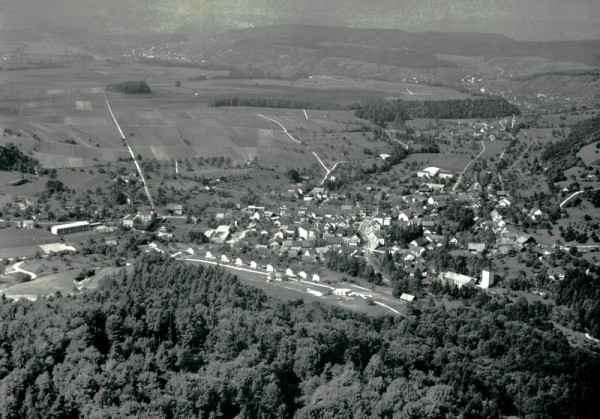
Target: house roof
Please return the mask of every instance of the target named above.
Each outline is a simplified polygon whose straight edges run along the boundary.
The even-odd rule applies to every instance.
[[[524,235],[522,236],[521,236],[516,239],[516,243],[520,245],[528,244],[532,244],[536,243],[536,241],[532,236]]]
[[[415,243],[416,246],[421,247],[422,247],[428,244],[429,243],[426,239],[425,237],[420,237],[410,242],[412,243],[410,244]]]
[[[476,243],[470,242],[472,243],[468,243],[468,250],[471,251],[475,251],[480,253],[484,251],[486,247],[485,243]]]

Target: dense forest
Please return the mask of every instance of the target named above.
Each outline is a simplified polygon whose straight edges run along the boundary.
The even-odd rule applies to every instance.
[[[297,109],[322,110],[337,110],[342,108],[339,104],[329,103],[306,102],[283,99],[255,98],[233,97],[228,98],[219,98],[214,101],[212,106],[216,107],[231,106],[242,106],[257,107],[274,108]]]
[[[584,146],[595,142],[600,141],[600,114],[594,117],[577,123],[571,127],[571,131],[566,139],[555,143],[548,144],[542,155],[542,159],[547,167],[546,175],[550,183],[566,180],[564,171],[576,165],[578,161],[577,153]]]
[[[315,303],[268,299],[261,291],[241,285],[236,278],[215,267],[201,268],[156,255],[143,257],[122,273],[106,280],[98,290],[79,295],[13,303],[0,296],[0,418],[43,417],[105,417],[224,418],[241,417],[356,418],[429,417],[498,418],[508,415],[533,418],[596,417],[600,386],[599,354],[568,346],[567,339],[548,322],[549,306],[476,292],[468,306],[451,310],[429,304],[412,305],[406,317],[370,317]]]
[[[147,94],[152,93],[150,88],[148,84],[144,81],[126,81],[121,83],[110,84],[107,86],[107,90],[110,91],[128,94]]]
[[[4,146],[0,146],[0,171],[18,171],[24,173],[35,173],[36,168],[38,165],[38,161],[26,155],[17,147],[13,143],[9,143]]]
[[[575,326],[579,329],[589,330],[592,336],[600,336],[600,267],[595,265],[589,266],[583,265],[570,270],[566,272],[565,279],[558,284],[556,300],[557,304],[568,306],[574,314],[577,322]]]
[[[384,126],[388,123],[400,120],[407,120],[413,118],[448,119],[469,118],[494,118],[520,114],[519,108],[500,97],[492,96],[467,99],[412,101],[399,100],[387,101],[371,101],[361,105],[355,110],[355,115],[360,118],[366,119],[379,126]]]

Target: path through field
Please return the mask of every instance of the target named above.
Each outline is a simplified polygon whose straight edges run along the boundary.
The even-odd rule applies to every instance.
[[[484,153],[486,149],[485,144],[482,140],[481,142],[482,146],[482,149],[478,155],[467,164],[460,174],[458,179],[454,186],[453,185],[452,191],[455,191],[461,182],[464,175],[467,170],[471,164],[475,161]]]
[[[155,210],[155,206],[149,189],[142,170],[140,165],[122,130],[113,112],[107,97],[103,89],[102,91],[103,95],[112,118],[121,136],[121,137],[129,151],[134,163],[142,181],[143,186],[148,199],[152,210]]]
[[[302,145],[308,149],[314,156],[324,169],[325,169],[326,173],[325,177],[321,183],[323,184],[327,177],[331,172],[331,171],[323,162],[316,153],[311,148],[295,138],[289,133],[285,126],[276,120],[270,117],[260,114],[256,114],[263,118],[271,121],[275,123],[280,126],[285,134],[292,140],[297,143]]]

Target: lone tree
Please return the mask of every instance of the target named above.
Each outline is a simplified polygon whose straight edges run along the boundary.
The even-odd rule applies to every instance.
[[[179,88],[180,86],[181,88],[181,83],[178,79],[175,83],[175,87]]]

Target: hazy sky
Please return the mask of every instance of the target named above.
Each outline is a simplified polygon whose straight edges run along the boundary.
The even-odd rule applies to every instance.
[[[48,24],[85,27],[98,31],[179,31],[183,28],[198,27],[216,30],[280,23],[311,23],[315,24],[391,28],[411,30],[457,30],[498,32],[521,38],[538,39],[551,38],[555,39],[600,38],[600,0],[0,0],[0,23],[1,27]]]

